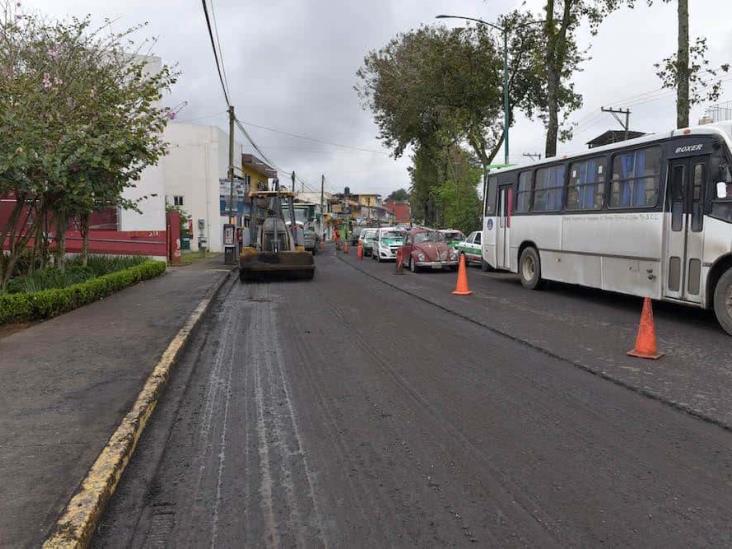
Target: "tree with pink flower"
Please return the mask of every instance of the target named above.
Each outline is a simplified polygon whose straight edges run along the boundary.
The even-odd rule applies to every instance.
[[[7,222],[0,224],[0,241],[10,253],[0,254],[0,291],[18,270],[22,255],[30,255],[29,260],[21,263],[31,269],[44,265],[50,238],[55,248],[55,265],[63,269],[65,250],[64,234],[71,223],[79,224],[82,234],[87,233],[89,216],[96,209],[104,207],[136,208],[136,204],[123,199],[123,190],[134,185],[146,167],[155,164],[167,150],[161,134],[169,118],[167,109],[160,105],[161,96],[175,81],[177,74],[167,65],[158,71],[150,70],[145,57],[134,55],[144,43],[134,39],[144,25],[119,33],[111,31],[109,26],[93,28],[89,18],[53,22],[15,10],[11,17],[6,15],[0,25],[0,133],[0,196],[14,198],[14,208]]]

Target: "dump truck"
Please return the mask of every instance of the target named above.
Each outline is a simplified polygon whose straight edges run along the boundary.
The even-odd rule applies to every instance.
[[[240,280],[244,281],[311,280],[314,276],[315,268],[313,255],[304,249],[304,236],[302,228],[294,220],[294,193],[280,189],[276,179],[274,190],[256,190],[249,193],[251,209],[251,220],[249,230],[243,233],[239,264]],[[282,206],[283,201],[287,201],[291,218],[289,228],[285,222]]]

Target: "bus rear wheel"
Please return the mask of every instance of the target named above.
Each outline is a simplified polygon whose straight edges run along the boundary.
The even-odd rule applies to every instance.
[[[732,268],[730,268],[720,278],[717,283],[714,294],[714,311],[719,323],[728,334],[732,336]]]
[[[521,283],[525,288],[532,290],[540,289],[542,285],[540,257],[537,250],[533,247],[527,247],[522,252],[519,259],[519,268],[518,270]]]

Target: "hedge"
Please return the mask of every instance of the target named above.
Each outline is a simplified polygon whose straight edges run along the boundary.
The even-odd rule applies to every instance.
[[[100,276],[65,288],[58,288],[28,293],[0,294],[0,324],[11,322],[21,322],[51,318],[102,298],[138,282],[160,276],[166,269],[166,262],[150,260],[138,265],[119,271]]]

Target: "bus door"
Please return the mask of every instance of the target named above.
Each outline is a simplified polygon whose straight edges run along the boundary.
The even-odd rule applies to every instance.
[[[496,267],[500,269],[510,269],[510,228],[513,203],[513,188],[511,184],[507,184],[498,186],[498,204],[496,236]]]
[[[669,167],[667,198],[666,208],[669,213],[665,230],[666,238],[666,271],[664,285],[665,296],[696,303],[701,303],[701,279],[703,248],[704,197],[709,170],[709,156],[698,156],[670,160]]]

